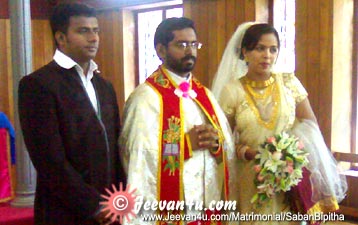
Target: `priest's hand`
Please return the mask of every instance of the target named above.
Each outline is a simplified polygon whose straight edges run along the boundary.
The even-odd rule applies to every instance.
[[[207,149],[215,149],[219,147],[218,140],[219,140],[218,131],[212,127],[212,125],[207,124],[204,124],[200,125],[196,125],[188,132],[190,139],[192,150]]]

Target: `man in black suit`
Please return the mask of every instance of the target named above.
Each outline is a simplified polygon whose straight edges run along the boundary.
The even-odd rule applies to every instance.
[[[126,181],[120,162],[117,141],[120,132],[119,112],[115,92],[111,84],[100,76],[96,65],[93,60],[97,52],[99,41],[99,29],[95,10],[83,4],[61,4],[56,7],[51,18],[51,26],[56,43],[57,49],[51,62],[43,67],[22,79],[19,85],[19,106],[20,120],[26,145],[33,163],[37,171],[37,184],[35,204],[35,224],[105,224],[109,223],[101,209],[99,202],[102,201],[100,194],[105,194],[105,188],[110,188],[112,184],[118,185],[122,181]]]

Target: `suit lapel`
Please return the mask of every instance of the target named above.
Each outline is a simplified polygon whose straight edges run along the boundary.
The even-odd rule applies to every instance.
[[[98,74],[97,72],[94,72],[94,75],[91,81],[93,85],[95,92],[97,101],[97,105],[98,111],[97,115],[99,118],[100,120],[102,117],[102,110],[101,103],[103,103],[103,98],[102,100],[103,94],[101,92],[102,88],[99,87],[98,76],[97,78]]]
[[[80,101],[83,106],[86,107],[88,112],[93,112],[94,116],[98,116],[101,114],[97,114],[84,87],[81,79],[75,68],[65,69],[60,66],[54,61],[53,61],[48,65],[63,77],[62,77],[73,89],[73,98],[78,101]],[[100,111],[100,101],[98,91],[97,84],[98,82],[94,82],[97,78],[96,79],[96,74],[94,74],[92,81],[95,90],[97,101],[97,106]]]

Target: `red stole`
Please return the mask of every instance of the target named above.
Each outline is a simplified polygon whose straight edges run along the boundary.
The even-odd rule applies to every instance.
[[[185,117],[182,106],[182,98],[177,96],[174,92],[177,86],[160,66],[146,81],[156,92],[160,98],[160,109],[159,144],[158,170],[157,179],[158,201],[184,201],[183,170],[184,160],[191,157],[191,146],[189,138],[184,134],[184,125]],[[194,78],[192,83],[190,80],[192,90],[197,93],[197,97],[193,99],[203,111],[213,127],[219,131],[219,148],[215,151],[211,151],[211,154],[216,157],[222,157],[224,165],[224,175],[225,180],[224,185],[225,195],[225,199],[228,199],[228,171],[226,163],[226,158],[224,148],[224,138],[218,118],[204,87]],[[165,223],[161,222],[160,224],[182,224],[182,221],[173,223]],[[174,213],[183,213],[179,210]]]

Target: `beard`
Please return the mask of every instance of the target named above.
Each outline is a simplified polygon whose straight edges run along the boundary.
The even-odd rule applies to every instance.
[[[192,55],[188,55],[180,59],[176,59],[172,57],[169,55],[167,55],[167,61],[166,65],[174,72],[178,74],[188,73],[192,71],[194,68],[196,61],[196,57]],[[192,60],[193,61],[188,61],[188,60]]]

